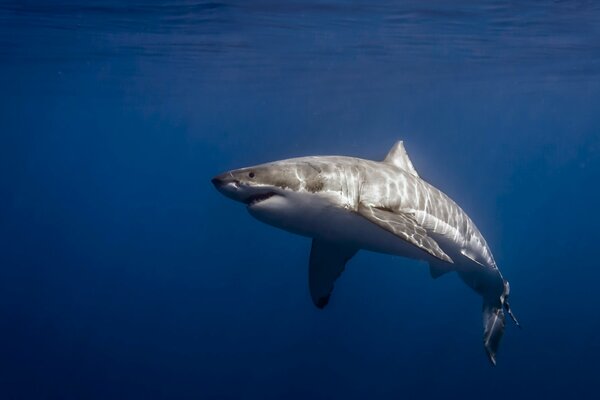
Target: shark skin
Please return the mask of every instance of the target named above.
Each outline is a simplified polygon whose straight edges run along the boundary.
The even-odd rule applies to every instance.
[[[435,278],[453,271],[483,299],[484,348],[492,364],[496,365],[496,353],[505,328],[505,310],[519,327],[508,302],[510,286],[499,271],[490,249],[483,236],[469,217],[455,202],[442,192],[419,177],[406,152],[402,141],[398,141],[382,162],[342,156],[317,156],[288,159],[230,171],[214,177],[212,182],[223,195],[246,204],[250,214],[261,221],[290,232],[312,238],[312,245],[309,263],[309,287],[312,300],[318,308],[324,308],[328,302],[336,280],[342,273],[346,264],[360,249],[422,260],[429,264],[431,276]]]

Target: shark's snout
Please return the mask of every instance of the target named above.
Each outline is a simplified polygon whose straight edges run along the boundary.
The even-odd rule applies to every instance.
[[[218,188],[223,185],[225,184],[225,181],[221,176],[217,176],[213,178],[212,177],[211,181],[214,186]]]
[[[234,200],[244,203],[249,206],[254,206],[257,204],[269,199],[278,194],[271,186],[262,184],[252,184],[258,182],[252,182],[257,175],[253,172],[249,172],[238,170],[236,171],[230,171],[216,176],[211,179],[211,182],[220,193]],[[248,175],[249,181],[243,178]]]
[[[244,191],[240,185],[240,182],[234,176],[231,172],[227,172],[216,176],[211,179],[212,183],[218,191],[224,195],[237,201],[243,201],[243,193]]]
[[[232,174],[230,173],[226,173],[215,176],[211,180],[212,184],[218,189],[221,188],[226,185],[232,183],[237,183],[237,180],[233,178]]]

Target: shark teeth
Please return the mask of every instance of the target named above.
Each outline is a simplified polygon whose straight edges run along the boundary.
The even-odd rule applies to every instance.
[[[265,193],[264,193],[253,195],[249,197],[244,200],[244,203],[250,206],[254,205],[258,203],[268,199],[276,195],[276,193],[272,192],[267,192]]]

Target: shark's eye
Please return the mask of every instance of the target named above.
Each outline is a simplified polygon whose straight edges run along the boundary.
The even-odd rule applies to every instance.
[[[255,177],[255,173],[253,172],[251,172],[247,175],[251,178],[254,178]]]

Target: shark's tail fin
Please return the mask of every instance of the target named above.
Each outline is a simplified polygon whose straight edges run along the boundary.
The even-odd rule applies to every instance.
[[[520,327],[519,323],[512,312],[508,301],[508,297],[510,292],[510,284],[505,280],[503,280],[504,288],[502,295],[496,299],[491,299],[484,297],[483,306],[483,317],[484,333],[483,337],[484,345],[488,356],[492,364],[496,366],[496,353],[505,328],[505,320],[504,309],[516,325]]]

